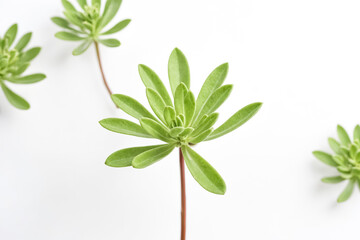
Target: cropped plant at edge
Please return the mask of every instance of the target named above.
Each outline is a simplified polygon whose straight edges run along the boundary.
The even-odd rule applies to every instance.
[[[99,43],[109,47],[116,47],[120,46],[120,41],[112,38],[108,39],[103,39],[102,37],[119,32],[129,24],[131,20],[127,19],[119,22],[109,29],[104,31],[103,30],[116,15],[120,7],[122,0],[107,0],[103,11],[101,14],[101,0],[91,0],[91,4],[88,4],[87,0],[77,0],[82,10],[78,11],[68,0],[62,0],[62,3],[65,9],[64,14],[66,18],[56,17],[50,19],[57,25],[65,29],[65,31],[61,31],[55,34],[56,37],[63,40],[72,41],[81,41],[82,43],[73,50],[73,55],[79,55],[85,52],[94,42],[97,58],[103,81],[107,90],[110,95],[112,94],[105,77],[100,56]]]
[[[179,49],[174,49],[170,56],[168,64],[168,73],[173,100],[171,98],[162,82],[155,72],[145,65],[139,65],[139,74],[146,88],[147,99],[156,117],[137,101],[129,96],[114,93],[111,98],[118,107],[131,116],[139,120],[140,125],[124,119],[112,118],[101,120],[100,124],[105,128],[113,132],[147,138],[156,138],[167,144],[122,149],[110,155],[106,161],[107,165],[113,167],[123,167],[132,166],[136,168],[144,168],[162,159],[172,152],[175,147],[179,147],[180,160],[182,213],[182,224],[181,239],[185,239],[186,211],[184,159],[190,172],[197,182],[207,191],[217,194],[224,194],[226,190],[225,182],[219,174],[208,162],[192,149],[193,145],[218,138],[238,128],[253,116],[260,108],[263,103],[251,103],[237,112],[224,123],[214,130],[213,126],[216,122],[219,115],[216,111],[228,97],[232,89],[232,85],[223,85],[228,69],[228,63],[220,65],[209,75],[196,99],[190,89],[190,73],[187,60]]]
[[[27,69],[30,65],[30,63],[39,53],[41,49],[40,47],[31,48],[25,51],[24,50],[30,41],[32,36],[31,32],[24,34],[11,50],[11,47],[15,41],[17,35],[18,27],[16,23],[7,30],[3,38],[0,37],[0,84],[3,91],[6,97],[11,104],[15,107],[19,109],[26,110],[30,108],[30,104],[23,98],[12,91],[8,87],[5,83],[5,81],[16,84],[29,84],[38,82],[42,80],[46,77],[45,75],[40,73],[23,76],[22,75]]]
[[[357,184],[360,188],[360,127],[358,124],[355,128],[353,134],[353,143],[345,130],[342,126],[338,125],[337,127],[337,131],[340,142],[339,142],[332,138],[327,139],[329,144],[334,153],[333,155],[320,151],[314,151],[313,153],[315,157],[324,163],[328,165],[336,168],[340,175],[329,177],[324,178],[321,180],[325,183],[335,184],[347,180],[348,184],[338,198],[337,202],[343,202],[349,199],[353,191],[355,184]]]

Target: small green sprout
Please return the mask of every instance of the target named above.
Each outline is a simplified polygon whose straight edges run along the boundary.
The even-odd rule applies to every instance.
[[[213,193],[223,195],[226,191],[226,184],[218,172],[191,147],[204,141],[216,139],[238,128],[256,114],[263,103],[251,103],[237,112],[224,123],[214,130],[214,126],[219,115],[216,111],[228,97],[232,89],[232,85],[223,85],[228,69],[227,63],[218,66],[207,78],[197,98],[190,90],[190,73],[188,63],[183,53],[178,49],[174,49],[169,59],[168,72],[173,101],[163,83],[155,72],[145,65],[139,65],[139,74],[146,88],[147,99],[154,113],[150,113],[144,106],[131,97],[121,94],[112,94],[112,101],[122,110],[139,121],[141,125],[125,119],[111,118],[101,120],[100,124],[105,128],[114,132],[146,138],[154,138],[165,142],[165,144],[140,147],[126,148],[113,153],[106,160],[106,165],[113,167],[124,167],[145,168],[166,157],[177,147],[179,148],[181,180],[182,212],[182,224],[181,239],[185,239],[185,213],[186,209],[184,161],[195,180],[206,190]]]
[[[345,130],[342,126],[338,125],[337,128],[337,132],[340,142],[339,142],[332,138],[328,138],[328,142],[331,148],[334,152],[334,155],[329,154],[321,151],[314,151],[313,153],[315,157],[324,163],[328,165],[336,168],[340,175],[336,176],[328,177],[321,179],[325,183],[330,183],[332,184],[341,182],[347,180],[348,184],[337,200],[339,202],[343,202],[349,199],[353,191],[355,184],[358,184],[360,187],[360,126],[358,125],[355,127],[353,135],[353,142],[351,141],[349,136]]]
[[[31,32],[27,33],[23,36],[20,39],[17,43],[14,48],[11,49],[11,47],[15,41],[18,29],[17,24],[14,24],[7,30],[3,38],[0,37],[0,84],[3,91],[6,97],[11,104],[15,107],[19,109],[26,110],[30,108],[30,104],[23,98],[12,91],[8,87],[5,83],[5,81],[16,84],[29,84],[38,82],[42,80],[46,77],[45,75],[40,73],[23,76],[22,75],[27,69],[30,65],[30,63],[39,53],[41,49],[40,47],[36,47],[23,51],[28,44],[32,36]]]
[[[53,17],[52,21],[59,26],[65,29],[67,31],[62,31],[55,34],[56,37],[63,40],[72,41],[83,41],[73,52],[73,55],[79,55],[86,51],[93,42],[102,44],[109,47],[117,47],[121,45],[118,39],[102,39],[100,37],[109,35],[118,32],[123,29],[132,21],[128,19],[121,21],[108,30],[102,31],[114,17],[119,10],[122,0],[107,0],[103,11],[101,14],[101,0],[92,0],[91,5],[85,0],[77,0],[77,1],[83,11],[78,11],[68,0],[62,0],[62,3],[65,9],[64,14],[66,18],[58,17]]]

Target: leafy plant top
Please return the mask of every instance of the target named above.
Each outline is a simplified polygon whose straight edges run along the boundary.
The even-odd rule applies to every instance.
[[[41,81],[46,77],[45,75],[40,73],[23,76],[23,74],[27,69],[30,65],[30,63],[39,53],[41,49],[40,47],[31,48],[25,51],[24,50],[30,41],[32,34],[31,32],[24,34],[20,39],[13,48],[11,48],[15,41],[17,35],[18,27],[16,23],[7,30],[5,34],[2,38],[0,36],[0,84],[3,91],[6,97],[11,104],[17,108],[20,109],[26,110],[30,108],[30,104],[23,98],[18,95],[8,88],[8,86],[4,83],[7,81],[16,84],[29,84]]]
[[[185,159],[186,164],[192,175],[203,188],[215,194],[224,194],[226,190],[225,182],[219,174],[208,162],[192,149],[193,145],[218,138],[238,128],[253,116],[261,108],[262,103],[251,103],[237,112],[218,128],[213,128],[219,115],[216,111],[228,97],[232,89],[232,85],[223,85],[228,69],[228,63],[220,65],[209,75],[196,99],[190,89],[190,73],[187,60],[182,52],[176,48],[170,55],[168,66],[168,73],[173,100],[170,96],[163,83],[155,72],[145,65],[139,65],[139,74],[146,88],[146,95],[154,114],[150,113],[143,105],[131,97],[121,94],[113,94],[112,99],[117,106],[125,112],[139,121],[140,125],[126,119],[112,118],[101,120],[100,124],[105,128],[113,132],[147,138],[157,138],[166,144],[123,149],[112,154],[106,160],[107,165],[113,167],[123,167],[132,166],[136,168],[144,168],[160,160],[170,154],[175,147],[180,147]]]
[[[323,178],[322,181],[325,183],[339,183],[346,180],[348,183],[344,190],[338,198],[337,202],[343,202],[349,199],[353,191],[355,184],[358,184],[360,188],[360,127],[358,124],[355,128],[353,134],[353,142],[350,138],[346,131],[342,126],[338,125],[337,127],[337,131],[340,142],[339,142],[332,138],[328,138],[328,142],[331,148],[334,152],[334,154],[330,154],[320,151],[314,151],[313,153],[315,157],[324,163],[332,167],[335,167],[339,173],[339,175],[330,177]]]
[[[118,32],[123,29],[129,24],[131,20],[127,19],[119,22],[109,29],[104,31],[103,30],[115,16],[120,7],[122,0],[107,0],[103,11],[101,13],[101,0],[92,0],[91,4],[84,0],[76,0],[82,9],[79,12],[68,0],[62,0],[62,3],[65,9],[64,12],[66,19],[61,17],[53,17],[52,21],[65,30],[55,34],[56,37],[63,40],[74,41],[83,41],[73,52],[73,55],[80,55],[88,49],[92,42],[97,42],[109,47],[117,47],[121,45],[118,39],[107,39],[99,38],[105,36]]]

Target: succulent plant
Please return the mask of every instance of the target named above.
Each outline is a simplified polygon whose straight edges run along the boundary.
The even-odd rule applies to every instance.
[[[11,48],[15,41],[17,35],[18,27],[16,23],[7,30],[3,38],[0,38],[0,84],[3,91],[6,97],[11,104],[15,107],[19,109],[26,110],[30,108],[30,104],[23,98],[12,91],[8,87],[5,83],[6,81],[11,83],[18,84],[29,84],[41,81],[46,77],[45,75],[40,73],[23,76],[23,74],[29,66],[31,61],[38,55],[41,49],[40,47],[31,48],[25,51],[24,50],[30,41],[32,34],[31,32],[24,34],[20,39],[13,48]]]
[[[154,138],[165,142],[165,144],[122,149],[110,155],[106,161],[106,165],[113,167],[124,167],[145,168],[164,158],[177,147],[179,148],[182,191],[182,212],[185,213],[185,185],[184,160],[190,172],[197,182],[207,191],[217,194],[224,194],[226,190],[225,182],[217,171],[191,147],[204,141],[212,140],[222,136],[238,128],[256,114],[263,103],[251,103],[237,112],[220,126],[214,130],[213,126],[216,122],[219,115],[216,111],[228,97],[232,89],[232,85],[223,85],[228,69],[228,63],[220,65],[209,75],[196,99],[190,89],[190,73],[188,63],[183,53],[177,47],[170,55],[168,66],[168,73],[173,100],[168,93],[163,83],[155,72],[145,65],[139,65],[139,74],[146,88],[146,95],[149,103],[155,115],[151,113],[140,103],[131,97],[121,94],[113,94],[112,99],[117,106],[125,112],[139,121],[140,125],[126,119],[110,118],[99,121],[103,127],[114,132],[146,138]],[[181,239],[185,239],[185,217],[183,213],[182,220],[182,235]]]
[[[330,154],[320,151],[314,151],[313,153],[315,157],[324,163],[328,165],[336,168],[340,175],[329,177],[323,178],[321,182],[334,184],[335,183],[339,183],[343,181],[348,181],[348,183],[344,190],[338,198],[337,202],[343,202],[349,199],[353,191],[355,184],[358,184],[360,188],[360,127],[358,124],[355,128],[353,134],[353,142],[350,138],[346,131],[342,126],[338,125],[337,128],[337,132],[340,142],[339,142],[332,138],[329,138],[328,141],[330,147],[334,152],[334,154]]]
[[[53,17],[52,21],[59,26],[66,30],[59,32],[54,35],[60,39],[70,41],[83,41],[73,52],[73,55],[79,55],[86,51],[93,42],[102,44],[109,47],[117,47],[121,45],[118,39],[102,39],[101,37],[109,35],[118,32],[123,29],[132,21],[128,19],[121,21],[108,30],[104,31],[103,30],[116,15],[120,7],[122,0],[107,0],[103,11],[101,14],[101,0],[92,0],[90,5],[86,0],[79,0],[77,1],[80,6],[82,11],[78,11],[68,0],[62,0],[62,3],[65,9],[64,14],[66,18],[58,17]]]

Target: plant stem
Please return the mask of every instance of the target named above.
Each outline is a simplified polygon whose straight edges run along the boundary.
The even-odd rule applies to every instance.
[[[181,185],[181,240],[185,240],[186,236],[186,197],[185,178],[185,167],[184,158],[180,147],[179,149],[179,153],[180,167]]]
[[[104,84],[110,96],[112,95],[112,92],[109,87],[106,80],[102,65],[102,63],[100,55],[99,46],[98,42],[94,41],[97,57],[100,70]]]

